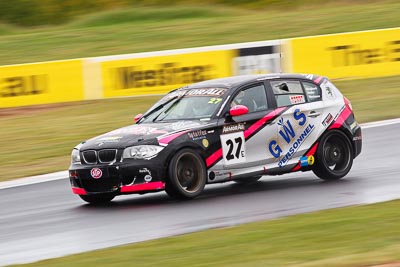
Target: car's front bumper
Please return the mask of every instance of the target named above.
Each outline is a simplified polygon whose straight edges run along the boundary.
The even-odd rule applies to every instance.
[[[165,183],[163,179],[165,171],[161,167],[150,164],[150,161],[133,161],[129,163],[110,165],[88,165],[74,164],[70,166],[69,172],[69,176],[73,193],[81,195],[108,193],[122,194],[143,193],[163,190],[165,187]],[[94,178],[92,174],[92,169],[99,169],[102,176]]]

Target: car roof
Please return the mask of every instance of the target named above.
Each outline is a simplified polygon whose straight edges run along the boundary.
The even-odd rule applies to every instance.
[[[208,80],[192,84],[179,89],[184,89],[207,88],[211,87],[218,88],[235,88],[244,84],[254,81],[258,81],[263,80],[280,78],[287,79],[304,79],[312,81],[317,79],[321,76],[310,74],[303,74],[281,73],[273,73],[269,74],[261,74],[247,75],[233,76]]]

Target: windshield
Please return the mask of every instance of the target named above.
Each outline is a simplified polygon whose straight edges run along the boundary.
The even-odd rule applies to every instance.
[[[140,122],[154,122],[176,120],[209,120],[222,104],[222,101],[227,89],[221,88],[208,88],[204,89],[182,89],[174,91],[166,95],[160,100],[145,114]]]

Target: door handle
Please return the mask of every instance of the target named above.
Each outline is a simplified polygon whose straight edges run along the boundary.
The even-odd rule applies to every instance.
[[[311,111],[308,116],[309,117],[314,118],[319,116],[322,114],[320,112],[312,111]]]

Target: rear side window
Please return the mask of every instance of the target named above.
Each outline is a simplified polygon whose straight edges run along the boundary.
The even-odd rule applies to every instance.
[[[303,85],[305,90],[308,101],[308,102],[312,102],[319,101],[322,99],[321,96],[321,91],[319,87],[315,84],[307,82],[302,82]]]
[[[306,98],[300,82],[299,81],[289,80],[282,80],[278,81],[271,81],[271,86],[273,90],[277,104],[278,107],[287,106],[291,105],[304,103],[306,102]]]

